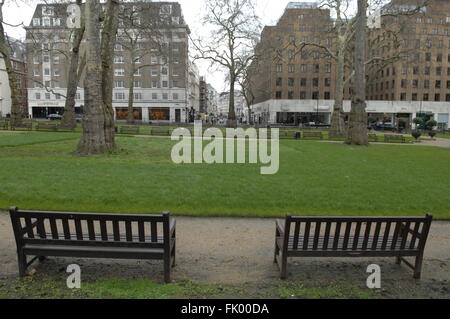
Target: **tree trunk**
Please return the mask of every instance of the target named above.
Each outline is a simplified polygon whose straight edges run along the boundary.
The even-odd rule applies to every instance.
[[[135,65],[134,58],[132,55],[131,59],[130,72],[128,80],[129,90],[128,105],[127,124],[133,124],[134,122],[133,110],[134,96],[134,81]]]
[[[344,84],[345,54],[345,49],[341,48],[337,54],[335,84],[336,82],[335,95],[335,99],[331,121],[331,125],[330,132],[334,133],[341,134],[345,133],[344,120],[343,100],[344,98]]]
[[[13,63],[11,59],[10,52],[7,39],[4,31],[3,24],[3,13],[2,9],[3,4],[1,4],[0,9],[0,53],[4,60],[6,70],[8,77],[9,84],[11,95],[11,125],[17,124],[22,121],[21,98],[21,94],[17,87],[16,75],[14,71]]]
[[[102,63],[102,73],[103,83],[102,87],[103,103],[102,102],[103,107],[105,122],[104,128],[105,132],[105,137],[108,149],[114,149],[116,145],[115,142],[115,135],[114,112],[112,104],[113,92],[113,60],[114,48],[116,41],[116,35],[118,27],[118,0],[108,0],[106,6],[104,26],[102,33],[101,51]]]
[[[358,0],[358,19],[356,24],[355,55],[355,64],[354,66],[355,72],[353,84],[353,94],[351,104],[351,110],[349,118],[348,135],[346,143],[354,145],[368,145],[367,124],[366,101],[365,97],[366,95],[365,89],[366,79],[365,69],[366,45],[366,32],[367,18],[366,14],[367,4],[367,0]]]
[[[230,83],[229,102],[229,108],[227,126],[230,127],[236,127],[237,124],[235,110],[235,81],[236,81],[234,77],[230,75]]]
[[[79,84],[79,80],[84,67],[85,61],[83,56],[84,61],[80,61],[80,47],[83,37],[85,30],[85,26],[82,18],[82,24],[80,29],[76,29],[74,35],[70,57],[68,77],[67,89],[64,112],[61,122],[62,125],[73,128],[76,127],[75,110],[75,103],[77,88]],[[77,4],[81,7],[81,0],[77,0]]]
[[[102,107],[102,81],[101,58],[99,14],[101,11],[99,0],[88,0],[85,5],[86,41],[86,72],[88,75],[85,80],[85,100],[83,124],[83,134],[78,145],[78,153],[82,155],[100,154],[109,151],[106,144],[104,131],[105,121],[104,113]]]

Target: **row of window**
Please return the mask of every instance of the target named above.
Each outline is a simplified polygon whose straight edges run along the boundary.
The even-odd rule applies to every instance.
[[[61,26],[61,18],[54,18],[46,17],[42,17],[42,19],[40,18],[33,18],[33,26],[42,26],[46,27],[57,26],[57,27]]]
[[[295,86],[296,82],[295,78],[287,78],[287,84],[290,88],[291,87]],[[300,78],[299,83],[301,87],[306,87],[308,82],[308,78]],[[331,78],[325,78],[324,81],[324,86],[326,87],[330,87],[331,85]],[[319,78],[314,78],[313,77],[312,82],[313,87],[318,87],[319,85]],[[280,77],[276,79],[276,86],[282,86],[283,84],[283,78]]]
[[[152,93],[151,95],[151,99],[154,100],[158,100],[160,99],[165,100],[169,100],[169,98],[171,98],[170,100],[179,101],[180,97],[178,93],[171,93],[173,94],[165,93]],[[117,92],[115,93],[114,94],[114,99],[117,100],[126,100],[128,95],[124,92]],[[142,93],[134,93],[134,100],[142,100]]]
[[[327,73],[331,73],[332,66],[331,63],[328,63],[323,65],[323,72]],[[311,72],[316,73],[320,73],[320,64],[312,64],[311,67]],[[288,66],[287,64],[288,72],[291,73],[295,73],[296,71],[296,65],[294,64],[289,64]],[[305,73],[309,72],[308,71],[308,64],[301,64],[300,67],[300,72]],[[276,67],[276,72],[278,73],[282,73],[283,71],[283,64],[277,64]]]
[[[318,91],[311,92],[311,95],[308,96],[307,92],[305,91],[301,91],[299,95],[299,99],[304,100],[308,99],[312,99],[316,100],[320,99],[320,92]],[[275,94],[275,99],[286,99],[284,98],[290,99],[294,99],[294,91],[289,91],[287,92],[287,96],[283,96],[283,92],[281,91],[276,91]],[[323,97],[324,100],[330,100],[331,98],[331,93],[327,91],[328,92],[324,92]]]
[[[443,96],[441,94],[437,93],[435,94],[434,95],[434,100],[432,100],[436,102],[440,102],[443,100],[441,100]],[[431,96],[427,93],[424,93],[422,96],[422,101],[430,101]],[[419,97],[417,93],[413,93],[412,92],[410,101],[418,101],[418,97]],[[400,100],[403,101],[407,101],[407,93],[403,92],[404,93],[400,93]],[[446,94],[445,96],[445,100],[446,102],[450,102],[450,94]]]
[[[392,80],[391,85],[388,84],[391,83],[387,81],[384,83],[376,83],[375,86],[371,85],[370,88],[371,92],[375,89],[375,91],[381,91],[389,89],[394,89],[395,87],[395,80]],[[430,80],[424,80],[423,83],[422,87],[420,87],[420,81],[417,79],[413,79],[411,82],[411,86],[413,89],[417,89],[421,88],[428,89],[430,88]],[[402,79],[401,82],[401,88],[408,88],[409,86],[410,81],[406,79]],[[442,85],[442,81],[437,79],[434,83],[434,87],[435,89],[439,89],[443,88]],[[450,81],[446,81],[446,88],[450,90]]]
[[[156,88],[160,87],[165,88],[169,88],[169,81],[165,80],[161,81],[159,86],[159,81],[155,80],[151,80],[151,88]],[[116,80],[115,83],[115,88],[125,88],[125,81],[123,80]],[[141,88],[143,83],[139,80],[135,79],[133,83],[133,87],[137,88]],[[178,80],[173,80],[172,83],[172,87],[174,88],[178,88],[180,84]]]
[[[377,73],[379,77],[385,77],[383,76],[389,77],[392,73],[392,77],[396,75],[396,71],[395,67],[391,68],[387,68],[386,70],[381,70]],[[436,67],[434,68],[435,72],[435,76],[443,76],[442,67]],[[401,68],[401,73],[402,75],[406,75],[410,74],[411,70],[407,67],[406,66]],[[420,69],[420,67],[416,66],[412,68],[412,74],[415,75],[419,75],[421,74]],[[431,67],[427,66],[426,65],[423,69],[423,74],[426,75],[431,75]],[[450,67],[448,67],[447,70],[447,76],[450,76]]]

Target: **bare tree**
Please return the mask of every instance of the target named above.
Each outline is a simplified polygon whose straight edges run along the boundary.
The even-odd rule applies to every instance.
[[[142,69],[161,64],[157,63],[150,64],[142,63],[146,56],[152,54],[156,57],[160,56],[166,59],[167,50],[163,43],[163,34],[161,30],[163,22],[159,13],[159,8],[151,3],[140,3],[138,6],[134,5],[125,6],[119,13],[119,33],[116,41],[124,48],[128,55],[127,59],[128,67],[127,81],[128,91],[128,108],[127,123],[131,124],[134,123],[133,107],[134,99],[134,90],[137,73],[140,73]]]
[[[357,19],[355,25],[356,29],[355,38],[354,71],[353,91],[346,143],[354,145],[368,145],[367,124],[366,101],[366,36],[367,32],[366,28],[367,24],[367,0],[358,0],[358,8]]]
[[[115,134],[114,111],[112,103],[113,95],[113,86],[114,73],[113,69],[114,55],[114,49],[116,41],[116,37],[118,26],[118,16],[119,0],[107,0],[103,18],[103,26],[101,35],[101,56],[102,78],[102,103],[104,115],[104,133],[106,145],[108,150],[112,150],[116,147],[115,140]]]
[[[105,134],[105,114],[103,109],[102,52],[100,37],[100,16],[101,8],[99,0],[87,0],[85,7],[85,21],[86,31],[85,35],[86,43],[86,73],[89,74],[84,81],[85,87],[85,100],[83,124],[83,133],[77,148],[79,154],[83,155],[100,154],[105,153],[109,149],[106,143]]]
[[[3,16],[3,8],[6,0],[0,0],[0,54],[4,61],[6,70],[8,77],[11,94],[11,123],[12,125],[20,123],[22,119],[21,102],[21,94],[18,88],[17,84],[16,75],[14,71],[14,67],[13,62],[11,58],[10,46],[9,45],[8,38],[5,32],[4,27],[5,22]]]
[[[192,41],[197,52],[193,59],[202,59],[210,61],[212,65],[227,70],[228,74],[230,99],[229,100],[228,126],[236,126],[236,117],[234,104],[235,86],[238,79],[255,58],[254,50],[260,31],[260,23],[254,9],[254,4],[252,0],[206,0],[206,7],[207,11],[202,21],[212,30],[208,39],[199,38]]]
[[[63,116],[61,122],[63,126],[72,127],[76,127],[75,110],[75,102],[77,90],[81,75],[84,69],[86,61],[86,57],[85,55],[80,59],[80,54],[81,44],[85,30],[84,20],[81,15],[80,27],[74,30],[71,36],[72,41],[69,56],[69,69],[67,83],[67,91],[65,99],[65,104]],[[81,8],[82,0],[76,0],[76,4]]]

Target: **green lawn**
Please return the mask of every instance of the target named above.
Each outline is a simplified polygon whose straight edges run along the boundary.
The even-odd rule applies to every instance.
[[[260,175],[260,164],[216,164],[212,165],[196,164],[177,165],[172,163],[170,157],[171,148],[174,143],[168,139],[152,138],[118,137],[119,150],[107,155],[83,158],[72,155],[78,141],[78,133],[0,133],[0,209],[14,205],[26,209],[77,211],[144,213],[159,213],[166,210],[178,215],[217,216],[282,216],[287,212],[304,215],[423,215],[427,212],[433,213],[436,218],[450,219],[450,149],[403,145],[372,145],[368,147],[351,147],[341,144],[310,141],[282,140],[280,144],[280,169],[277,175]]]

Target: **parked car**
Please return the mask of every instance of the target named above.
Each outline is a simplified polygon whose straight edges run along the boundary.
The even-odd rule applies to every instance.
[[[47,116],[47,119],[52,120],[61,120],[62,118],[62,116],[58,114],[51,114]]]
[[[82,114],[75,114],[75,118],[76,122],[82,122],[83,116]]]
[[[377,123],[375,126],[375,130],[384,130],[382,131],[389,130],[394,130],[395,128],[395,126],[391,123]]]

